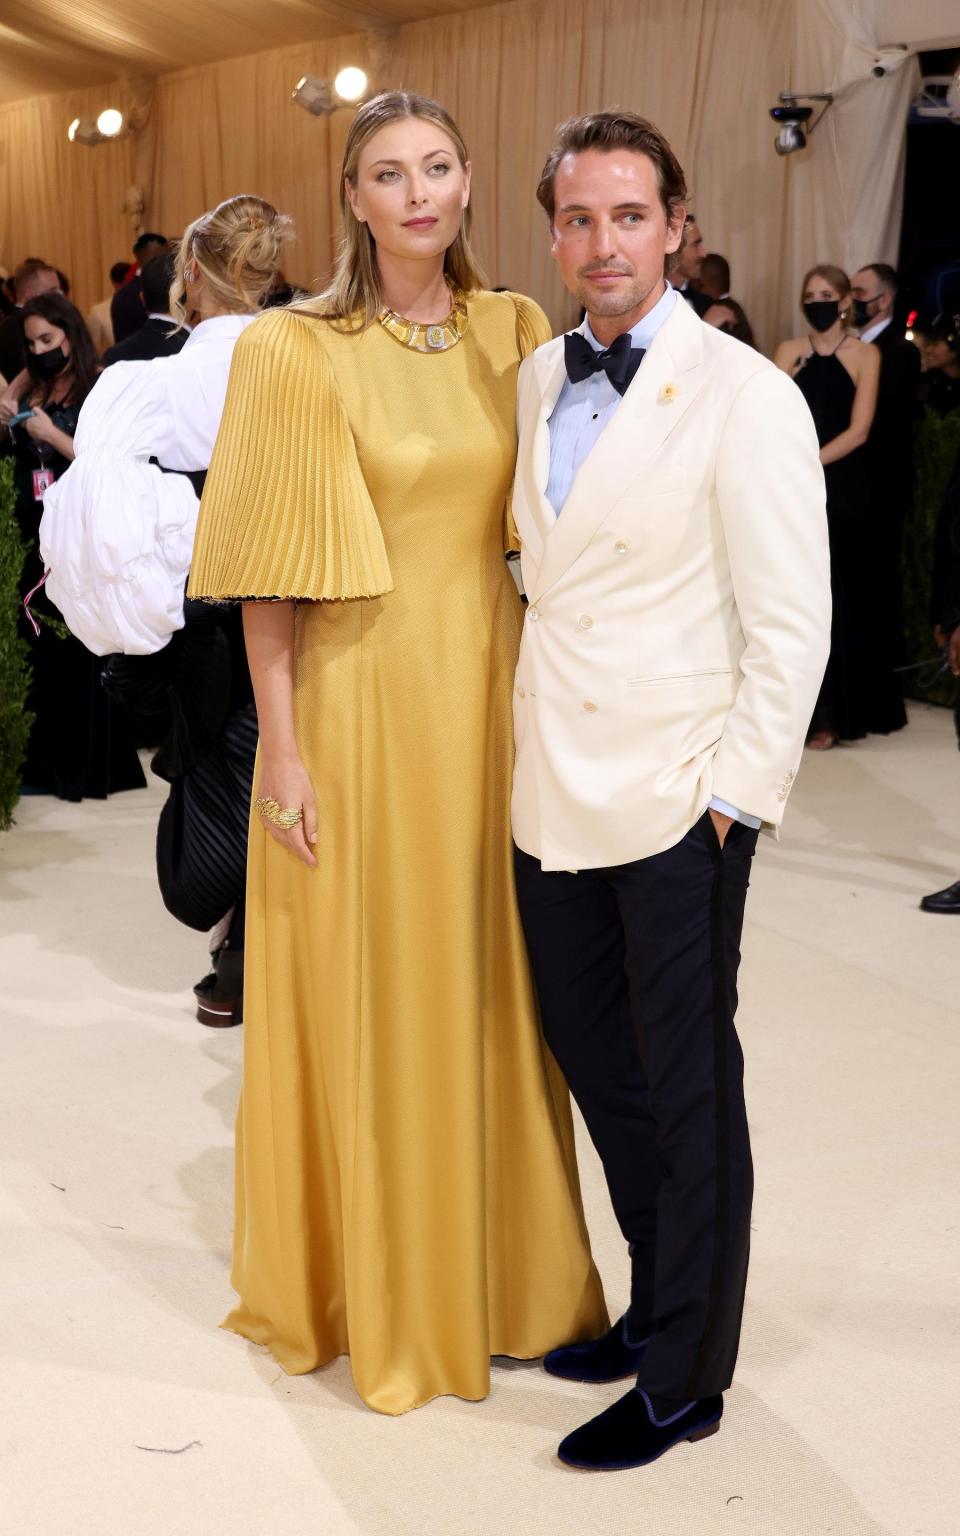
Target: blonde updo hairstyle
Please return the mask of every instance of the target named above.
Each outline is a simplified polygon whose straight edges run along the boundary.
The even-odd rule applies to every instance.
[[[333,276],[325,291],[306,304],[327,318],[341,320],[356,317],[362,330],[374,322],[383,306],[382,287],[373,237],[367,224],[356,219],[347,194],[347,183],[356,187],[360,154],[377,132],[397,120],[414,117],[436,124],[453,143],[461,168],[465,169],[470,158],[462,133],[448,111],[431,98],[409,92],[391,91],[372,98],[357,111],[347,135],[341,169],[339,193],[343,232]],[[471,247],[472,207],[466,206],[457,238],[445,253],[444,272],[451,283],[468,294],[486,287],[486,279]]]
[[[189,288],[185,275],[188,265],[194,260],[203,278],[205,289],[221,310],[232,315],[256,312],[270,292],[279,271],[283,247],[293,234],[292,220],[263,199],[249,194],[241,194],[226,200],[188,225],[177,250],[174,277],[170,291],[170,311],[182,328],[189,310]]]

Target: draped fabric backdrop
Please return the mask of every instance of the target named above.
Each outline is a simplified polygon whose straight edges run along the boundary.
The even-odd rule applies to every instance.
[[[474,160],[477,245],[492,282],[528,292],[542,303],[558,328],[574,314],[552,266],[545,217],[534,200],[535,185],[557,121],[576,112],[618,105],[642,111],[666,131],[687,171],[706,243],[731,259],[734,294],[746,304],[765,350],[799,325],[798,290],[803,271],[816,260],[855,266],[869,260],[895,260],[898,247],[906,116],[918,73],[913,59],[881,81],[870,77],[872,56],[895,24],[915,46],[960,35],[953,0],[906,5],[887,0],[600,0],[514,0],[510,3],[403,25],[387,38],[359,35],[283,48],[160,76],[153,84],[131,82],[21,102],[0,109],[0,259],[9,267],[26,255],[43,255],[71,274],[76,298],[84,310],[105,293],[107,268],[127,254],[137,227],[178,235],[189,220],[227,195],[259,192],[295,218],[298,238],[287,260],[288,276],[305,285],[324,280],[337,239],[337,173],[349,112],[315,119],[291,105],[290,90],[302,72],[329,78],[346,63],[365,64],[378,88],[405,87],[437,96],[461,122]],[[804,152],[782,159],[773,150],[774,127],[766,113],[782,89],[836,91],[838,98]],[[67,142],[65,128],[72,117],[94,115],[107,103],[133,108],[140,128],[128,138],[91,149]],[[121,211],[129,187],[143,191],[142,215]]]

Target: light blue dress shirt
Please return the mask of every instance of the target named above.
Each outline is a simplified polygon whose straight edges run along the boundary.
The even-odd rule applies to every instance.
[[[550,444],[550,465],[546,495],[557,516],[561,514],[577,473],[623,399],[603,371],[598,372],[576,383],[565,380],[549,420]],[[659,301],[630,331],[632,346],[647,350],[681,296],[669,283]],[[760,828],[761,819],[742,811],[714,796],[709,807],[754,829]],[[604,349],[596,339],[587,320],[584,326],[584,337],[597,352]]]

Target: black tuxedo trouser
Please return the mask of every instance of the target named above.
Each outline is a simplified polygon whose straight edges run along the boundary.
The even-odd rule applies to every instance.
[[[633,1258],[629,1334],[636,1341],[651,1337],[638,1377],[639,1385],[657,1397],[686,1400],[720,1393],[730,1385],[737,1355],[748,1261],[753,1175],[743,1088],[743,1056],[734,1025],[743,914],[757,832],[734,822],[722,848],[707,812],[677,845],[659,854],[620,866],[571,873],[544,872],[536,858],[514,850],[518,901],[539,998],[545,1038],[563,1071],[602,1161],[615,1212]]]

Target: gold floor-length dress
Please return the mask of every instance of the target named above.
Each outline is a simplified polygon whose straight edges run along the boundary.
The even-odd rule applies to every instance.
[[[319,868],[306,869],[251,821],[247,909],[244,1076],[238,1128],[234,1285],[241,1299],[225,1325],[270,1349],[287,1372],[304,1373],[348,1351],[358,1392],[372,1408],[396,1415],[445,1392],[476,1400],[488,1393],[491,1354],[536,1357],[562,1341],[599,1335],[608,1321],[582,1215],[567,1090],[540,1037],[513,890],[510,841],[511,700],[522,613],[504,557],[504,511],[514,469],[516,376],[520,358],[548,335],[543,314],[527,299],[484,292],[468,299],[469,329],[456,347],[433,355],[408,350],[378,325],[352,336],[316,316],[276,310],[252,324],[237,345],[222,426],[203,498],[190,590],[196,597],[300,597],[295,620],[295,733],[320,806]]]

